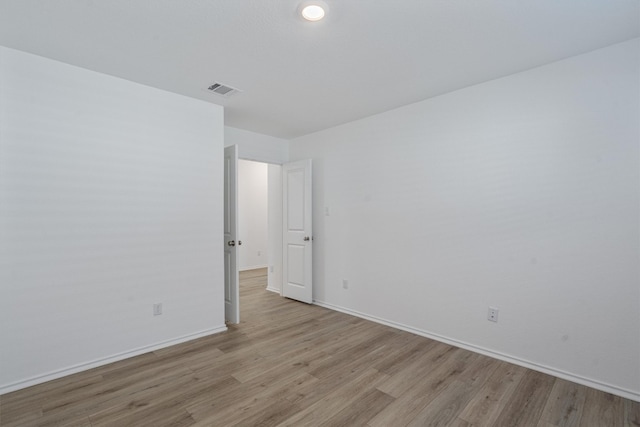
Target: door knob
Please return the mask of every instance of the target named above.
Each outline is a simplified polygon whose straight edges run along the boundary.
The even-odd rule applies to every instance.
[[[308,236],[306,236],[302,239],[305,241],[309,241],[310,239],[310,237]]]
[[[242,245],[242,241],[240,239],[238,242],[238,246]]]
[[[228,246],[235,246],[235,241],[233,240],[231,240],[227,242]]]

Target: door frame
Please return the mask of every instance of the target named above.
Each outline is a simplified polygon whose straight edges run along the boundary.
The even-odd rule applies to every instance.
[[[235,144],[238,148],[238,159],[261,162],[270,165],[275,165],[280,167],[279,183],[277,189],[280,199],[278,204],[280,212],[280,234],[280,239],[284,233],[282,229],[282,212],[283,208],[282,201],[282,173],[283,165],[288,163],[288,159],[279,159],[275,156],[267,155],[263,150],[257,151],[252,149],[251,146],[245,146],[239,140],[240,144]],[[270,281],[279,279],[279,283],[266,289],[282,295],[283,289],[283,256],[282,252],[283,244],[278,244],[277,249],[280,253],[279,262],[275,263],[268,262],[268,276]],[[274,269],[278,269],[278,271],[272,271],[272,265]],[[270,191],[273,187],[269,186]],[[236,221],[237,219],[237,211],[236,213]],[[239,139],[235,137],[232,139]]]

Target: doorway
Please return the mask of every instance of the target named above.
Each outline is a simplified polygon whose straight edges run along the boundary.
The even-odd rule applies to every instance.
[[[312,303],[311,256],[312,251],[311,188],[311,159],[280,165],[238,158],[238,145],[225,146],[225,200],[224,204],[225,220],[225,318],[228,323],[239,323],[241,307],[238,276],[240,271],[264,268],[266,257],[267,281],[267,290],[304,302]],[[265,164],[267,189],[267,230],[266,255],[264,249],[264,200]],[[258,215],[250,215],[242,220],[250,233],[239,231],[238,220],[242,211],[249,212],[258,209]],[[254,181],[242,195],[238,195],[238,182],[247,178]],[[241,179],[238,174],[239,162],[243,162]],[[258,234],[252,236],[251,229],[257,225]],[[286,252],[284,226],[286,221],[287,227]],[[243,198],[243,208],[239,207],[238,198]],[[239,251],[243,248],[242,258],[238,263]],[[296,293],[284,292],[294,289]]]
[[[242,244],[237,247],[238,269],[241,277],[261,276],[266,274],[267,290],[281,294],[282,275],[282,184],[281,179],[282,169],[280,165],[244,159],[238,159],[238,208],[237,212],[238,228],[238,237]],[[242,289],[240,289],[240,310],[242,313]]]

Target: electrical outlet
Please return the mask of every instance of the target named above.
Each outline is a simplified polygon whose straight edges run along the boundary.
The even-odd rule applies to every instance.
[[[344,289],[348,289],[349,287],[349,285],[348,280],[344,279],[343,280],[343,287]]]
[[[162,315],[162,303],[158,303],[153,305],[153,315],[156,316]]]
[[[270,272],[273,273],[274,271],[274,267],[272,264],[269,268]]]
[[[494,307],[489,307],[488,310],[487,320],[494,322],[498,322],[498,317],[499,309]]]

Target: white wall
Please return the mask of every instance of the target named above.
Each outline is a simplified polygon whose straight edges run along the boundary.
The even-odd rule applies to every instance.
[[[267,164],[245,160],[239,160],[238,165],[238,216],[239,238],[243,243],[238,249],[238,267],[240,271],[267,267],[268,254],[267,233],[268,173]]]
[[[289,144],[287,140],[253,132],[226,126],[224,129],[225,135],[224,146],[238,145],[239,153],[239,158],[261,162],[276,164],[281,164],[288,161],[289,151]]]
[[[458,91],[294,140],[290,148],[291,159],[314,158],[314,299],[321,304],[370,317],[628,397],[640,400],[639,143],[640,39],[635,40]],[[489,305],[500,308],[498,324],[486,320]],[[349,279],[349,290],[342,289],[342,279]]]
[[[0,47],[0,343],[0,394],[80,370],[225,329],[223,298],[222,209],[223,111],[221,107],[39,57]],[[163,303],[163,315],[153,317],[152,304]]]

